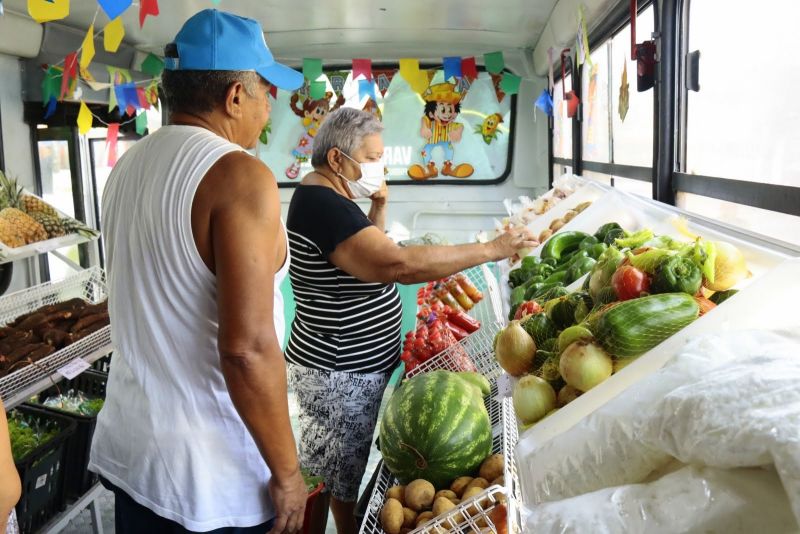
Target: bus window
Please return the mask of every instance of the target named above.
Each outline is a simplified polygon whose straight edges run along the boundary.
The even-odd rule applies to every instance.
[[[583,65],[582,78],[583,111],[582,134],[582,140],[583,160],[607,163],[611,162],[610,127],[610,106],[609,97],[618,93],[609,82],[609,43],[605,43],[591,53],[591,57],[593,65],[589,66],[588,62]]]
[[[571,75],[567,75],[564,79],[556,82],[554,86],[553,101],[553,111],[554,115],[553,128],[553,153],[554,157],[559,158],[572,159],[572,119],[567,116],[567,108],[566,103],[563,98],[563,84],[566,84],[566,92],[572,89],[572,80]]]

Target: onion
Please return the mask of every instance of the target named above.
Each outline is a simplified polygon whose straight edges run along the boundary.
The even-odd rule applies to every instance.
[[[513,392],[513,403],[516,414],[522,423],[528,425],[536,422],[543,418],[550,412],[556,408],[556,395],[551,385],[546,381],[533,375],[527,375],[520,379]]]
[[[581,395],[581,391],[580,391],[572,386],[566,384],[558,393],[557,398],[558,406],[562,407],[574,400]]]
[[[566,348],[560,357],[559,370],[564,380],[570,385],[583,392],[587,391],[607,379],[612,374],[613,366],[611,358],[600,346],[592,342],[576,341]]]
[[[497,335],[495,346],[495,358],[503,369],[512,376],[520,376],[532,371],[536,346],[534,341],[531,337],[522,327],[519,320],[514,320]]]
[[[716,259],[714,265],[714,282],[705,281],[705,287],[713,291],[724,291],[730,289],[742,280],[751,276],[746,264],[743,253],[739,249],[727,242],[718,241],[714,243],[716,250]]]

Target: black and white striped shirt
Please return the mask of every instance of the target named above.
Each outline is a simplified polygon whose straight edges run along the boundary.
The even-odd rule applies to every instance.
[[[380,373],[392,370],[398,364],[402,310],[399,294],[394,284],[368,283],[359,280],[330,263],[328,257],[340,243],[373,224],[353,201],[324,186],[302,185],[296,189],[290,204],[287,222],[291,260],[289,272],[296,305],[296,313],[285,355],[290,363],[321,370],[366,373]]]

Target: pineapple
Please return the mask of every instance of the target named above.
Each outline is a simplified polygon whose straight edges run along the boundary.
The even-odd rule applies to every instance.
[[[24,212],[16,208],[11,207],[0,210],[0,220],[4,223],[0,230],[0,240],[12,247],[19,246],[21,240],[23,245],[48,239],[47,233],[42,225]]]
[[[35,213],[39,213],[58,219],[58,212],[50,205],[41,199],[31,195],[23,194],[21,197],[21,206],[18,207],[29,214]]]
[[[100,234],[99,232],[89,227],[80,221],[67,217],[59,219],[63,228],[66,233],[77,233],[85,237],[93,238]]]
[[[62,220],[57,216],[52,216],[46,213],[38,211],[33,211],[28,213],[31,217],[43,226],[47,234],[50,239],[63,236],[67,233]]]

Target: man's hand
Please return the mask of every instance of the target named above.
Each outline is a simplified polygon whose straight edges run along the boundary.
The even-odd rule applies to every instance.
[[[300,531],[303,527],[305,507],[308,495],[306,485],[298,468],[288,479],[279,482],[274,476],[270,480],[268,489],[275,509],[276,515],[273,527],[269,534],[293,534]]]
[[[379,191],[370,196],[373,206],[378,207],[384,207],[388,200],[388,187],[386,181],[384,180]]]

